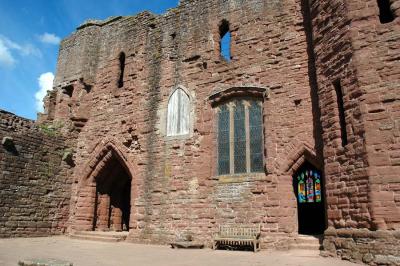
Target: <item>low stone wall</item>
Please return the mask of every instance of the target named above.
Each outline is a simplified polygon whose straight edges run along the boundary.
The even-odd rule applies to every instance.
[[[386,231],[380,230],[376,231],[372,231],[365,229],[329,229],[325,231],[325,237],[323,242],[324,250],[321,254],[327,256],[337,256],[343,259],[358,262],[363,262],[372,265],[400,265],[400,231]]]
[[[39,128],[31,121],[0,110],[0,233],[0,237],[15,237],[44,236],[63,233],[69,213],[70,189],[71,185],[67,177],[70,167],[61,160],[66,149],[63,138],[57,135],[55,131],[48,128]]]

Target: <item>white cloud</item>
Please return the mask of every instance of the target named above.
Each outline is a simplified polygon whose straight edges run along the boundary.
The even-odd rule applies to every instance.
[[[41,51],[33,45],[31,44],[24,44],[19,51],[24,56],[28,56],[32,55],[40,58],[42,55]]]
[[[0,35],[0,40],[2,40],[6,47],[7,47],[11,50],[15,50],[19,52],[21,55],[26,56],[33,55],[39,57],[43,56],[42,55],[39,49],[37,48],[33,45],[29,43],[21,45],[17,43],[12,41],[4,36]]]
[[[48,72],[40,75],[39,79],[38,77],[39,89],[35,94],[36,106],[36,110],[39,112],[43,112],[44,110],[43,104],[43,100],[47,93],[49,91],[53,90],[53,87],[54,75],[52,72]]]
[[[1,38],[0,41],[0,66],[12,67],[16,62],[9,49],[5,44]]]
[[[9,67],[14,65],[18,61],[15,59],[15,55],[13,52],[17,51],[20,55],[25,56],[33,56],[42,57],[42,54],[38,48],[37,48],[33,45],[29,43],[22,45],[12,41],[6,37],[2,35],[0,35],[0,65],[7,66]]]
[[[54,34],[48,33],[47,32],[39,36],[39,40],[44,43],[52,44],[57,45],[60,43],[61,39],[60,37],[59,37]]]

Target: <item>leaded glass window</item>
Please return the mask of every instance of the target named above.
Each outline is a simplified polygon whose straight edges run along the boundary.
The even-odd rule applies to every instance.
[[[169,100],[168,106],[167,127],[167,136],[173,136],[189,134],[189,128],[190,118],[189,120],[190,112],[190,100],[188,95],[181,89],[177,89],[171,96]]]
[[[234,174],[256,172],[263,172],[263,143],[262,106],[260,101],[252,100],[236,100],[223,104],[218,107],[218,174],[222,175],[229,174]]]
[[[263,147],[262,132],[263,134],[262,127],[262,108],[260,104],[254,101],[252,101],[249,110],[249,117],[250,127],[249,131],[250,135],[250,152],[251,160],[250,158],[251,166],[251,172],[259,172],[263,170]]]
[[[218,164],[219,162],[218,168],[220,174],[229,174],[230,170],[230,141],[229,137],[230,125],[230,113],[228,107],[225,105],[220,108],[218,124],[219,129],[218,134],[218,151],[219,157]]]
[[[235,103],[234,120],[234,167],[234,173],[246,173],[246,140],[245,117],[245,107],[243,102],[238,101]]]

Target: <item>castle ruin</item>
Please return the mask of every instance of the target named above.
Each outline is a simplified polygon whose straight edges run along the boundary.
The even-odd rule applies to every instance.
[[[36,123],[2,111],[0,127],[0,237],[40,236],[88,231],[126,231],[130,242],[166,244],[183,234],[189,234],[195,239],[210,246],[213,235],[221,224],[261,224],[261,249],[285,249],[293,247],[300,235],[322,235],[324,254],[371,264],[400,264],[400,0],[181,0],[179,6],[159,16],[144,12],[134,16],[112,17],[104,21],[90,20],[79,26],[75,32],[61,42],[54,88],[46,97],[45,110]],[[222,54],[222,38],[230,36],[228,58]]]

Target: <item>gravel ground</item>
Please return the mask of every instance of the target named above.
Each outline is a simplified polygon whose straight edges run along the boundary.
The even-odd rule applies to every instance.
[[[18,265],[18,261],[26,259],[53,259],[66,260],[72,262],[74,266],[126,266],[124,265],[157,266],[173,265],[180,266],[210,266],[219,265],[242,266],[251,266],[276,265],[283,266],[287,265],[328,266],[357,265],[349,262],[331,258],[321,258],[316,251],[293,250],[284,252],[272,251],[263,251],[256,253],[245,251],[230,251],[220,250],[214,251],[210,249],[194,250],[180,250],[172,249],[167,246],[143,245],[127,243],[108,243],[79,240],[75,240],[65,237],[50,237],[46,238],[34,238],[0,239],[0,266],[14,266]]]

